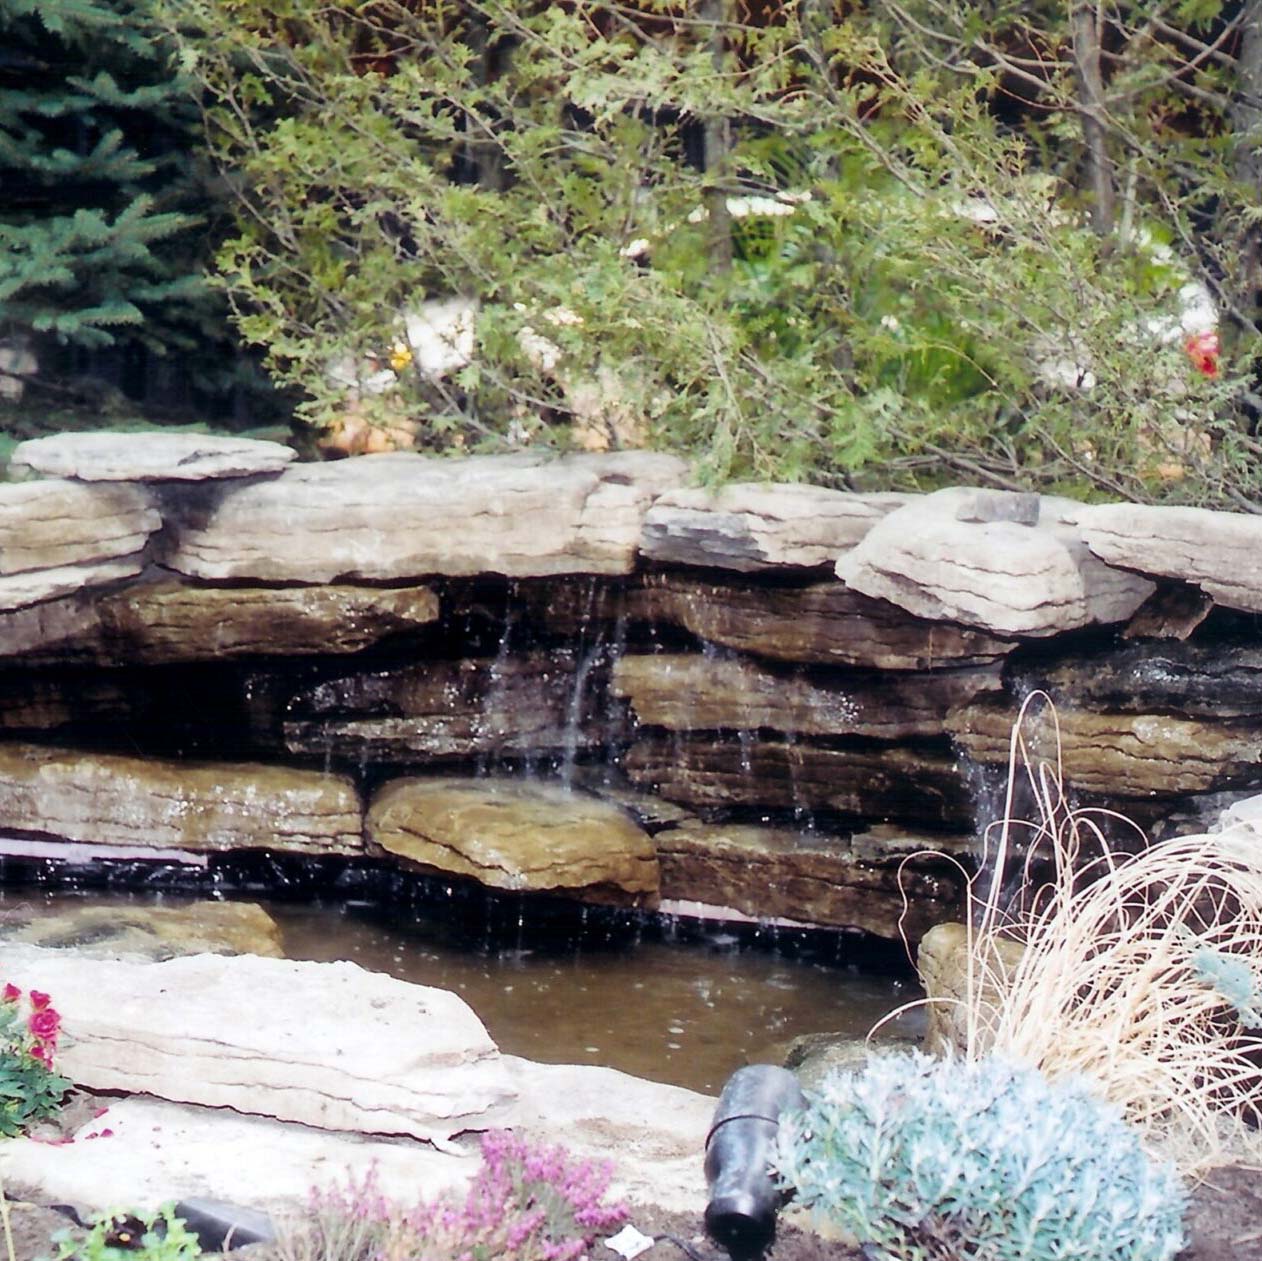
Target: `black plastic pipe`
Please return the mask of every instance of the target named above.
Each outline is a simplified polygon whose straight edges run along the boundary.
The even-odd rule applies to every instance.
[[[773,1183],[770,1166],[775,1151],[780,1115],[804,1107],[806,1102],[795,1074],[774,1065],[749,1065],[734,1072],[723,1088],[706,1142],[704,1167],[710,1194],[704,1216],[706,1230],[712,1240],[727,1251],[732,1261],[757,1261],[774,1240],[777,1214],[789,1196]]]

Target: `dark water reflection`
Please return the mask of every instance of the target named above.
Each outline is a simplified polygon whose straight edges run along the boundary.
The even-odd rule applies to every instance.
[[[780,1060],[785,1042],[800,1034],[832,1030],[861,1038],[875,1021],[920,993],[893,950],[874,958],[845,937],[699,926],[696,922],[643,918],[627,921],[594,916],[559,925],[553,921],[481,916],[475,903],[457,901],[444,908],[389,909],[370,902],[327,901],[304,904],[253,898],[278,922],[288,957],[317,961],[350,960],[368,969],[456,992],[478,1013],[502,1051],[544,1062],[602,1064],[644,1077],[716,1094],[729,1074],[744,1063]],[[187,899],[168,894],[38,892],[30,888],[0,897],[0,903],[43,904],[48,913],[74,905],[179,905]],[[924,1020],[919,1011],[895,1022],[899,1032],[918,1032]]]

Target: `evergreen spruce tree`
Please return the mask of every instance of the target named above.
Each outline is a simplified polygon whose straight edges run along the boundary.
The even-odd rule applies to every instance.
[[[203,275],[195,177],[189,151],[197,137],[197,103],[173,66],[168,45],[153,26],[144,0],[0,0],[0,336],[33,336],[37,344],[90,348],[142,346],[160,353],[174,346],[194,344],[194,329],[206,317],[211,297]]]

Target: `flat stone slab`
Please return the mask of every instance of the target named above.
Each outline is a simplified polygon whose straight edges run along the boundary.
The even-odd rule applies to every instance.
[[[219,435],[157,432],[133,433],[88,432],[57,434],[20,443],[13,452],[9,467],[18,473],[27,471],[46,476],[74,478],[84,481],[198,481],[208,479],[245,477],[277,472],[296,458],[296,451],[279,443]]]
[[[88,959],[63,951],[14,946],[5,950],[5,976],[23,989],[35,987],[50,994],[63,1019],[64,1039],[57,1066],[76,1083],[90,1089],[143,1093],[177,1102],[222,1107],[333,1130],[412,1136],[442,1145],[460,1132],[502,1125],[515,1093],[485,1027],[459,997],[447,991],[412,984],[344,962],[316,963],[243,956],[198,955],[156,963]]]
[[[998,667],[928,672],[838,676],[797,670],[777,672],[748,659],[696,653],[627,654],[615,661],[611,684],[613,694],[628,699],[639,721],[645,725],[673,730],[772,730],[810,735],[850,735],[881,739],[899,739],[940,734],[947,711],[984,693],[1001,691]]]
[[[652,839],[617,806],[561,786],[512,780],[405,778],[387,783],[374,797],[365,820],[369,842],[422,868],[472,878],[490,887],[522,891],[553,891],[590,900],[651,905],[657,900],[658,864]]]
[[[949,877],[945,860],[936,871],[925,870],[931,863],[901,865],[898,858],[882,864],[856,858],[843,841],[784,829],[752,825],[687,823],[659,833],[656,839],[662,870],[662,889],[664,898],[733,908],[755,918],[780,918],[822,926],[858,929],[888,939],[918,940],[930,926],[958,914],[960,882]]]
[[[839,554],[856,544],[877,521],[909,498],[900,494],[857,494],[797,484],[768,485],[733,483],[714,491],[690,488],[667,492],[656,501],[645,517],[641,550],[647,558],[661,562],[705,566],[749,572],[787,567],[815,567],[834,564]]]
[[[220,1199],[280,1215],[305,1208],[312,1187],[345,1187],[349,1176],[359,1185],[372,1170],[383,1193],[404,1203],[464,1186],[479,1166],[474,1143],[464,1153],[442,1152],[416,1141],[375,1138],[239,1114],[224,1108],[196,1107],[140,1096],[100,1100],[107,1110],[78,1131],[72,1143],[52,1145],[21,1137],[0,1144],[0,1173],[11,1196],[21,1187],[27,1199],[72,1205],[85,1216],[125,1206],[136,1212],[150,1212],[167,1203],[193,1197]]]
[[[326,464],[295,466],[272,480],[223,487],[209,503],[191,501],[176,511],[176,542],[165,563],[177,571],[197,578],[313,583],[489,573],[516,576],[574,573],[618,574],[630,572],[636,563],[644,513],[663,491],[682,482],[687,468],[676,457],[640,452],[548,458],[532,453],[447,460],[408,453],[373,455]]]
[[[1022,728],[1032,756],[1062,766],[1064,782],[1078,789],[1105,797],[1181,796],[1256,782],[1258,764],[1262,761],[1262,731],[1250,724],[1181,718],[1161,713],[1101,713],[1064,703],[1057,705],[1055,720],[1043,710],[1030,710]],[[947,716],[947,726],[958,746],[977,762],[1004,767],[1009,759],[1011,728],[1018,714],[1014,704],[979,703],[965,706]]]
[[[161,516],[149,490],[134,485],[92,486],[66,480],[20,483],[0,483],[0,575],[11,575],[95,564],[129,558],[142,551],[152,533],[161,527]]]
[[[797,587],[740,585],[672,574],[651,574],[643,588],[628,593],[628,615],[634,620],[679,624],[704,640],[774,660],[865,667],[887,670],[916,670],[982,664],[1002,658],[1016,646],[1016,640],[997,638],[980,631],[913,616],[887,600],[870,598],[833,579]]]
[[[144,581],[92,597],[77,596],[0,616],[0,656],[18,655],[42,661],[87,662],[105,665],[154,664],[247,657],[353,653],[396,633],[413,631],[438,619],[439,603],[435,591],[424,586],[390,589],[337,585],[291,588],[255,587],[209,587],[175,581]]]
[[[34,833],[92,844],[216,851],[246,848],[328,854],[363,853],[359,795],[350,779],[322,772],[251,763],[193,763],[70,750],[15,742],[0,745],[0,830]]]
[[[0,576],[0,611],[12,611],[67,596],[74,596],[94,587],[110,585],[135,576],[143,570],[146,562],[141,553],[126,558],[52,568]]]
[[[1073,520],[1083,505],[1046,496],[1041,497],[1039,524],[1031,526],[1012,521],[980,521],[959,518],[961,511],[971,518],[976,491],[952,487],[918,499],[883,518],[837,563],[836,573],[847,585],[872,597],[888,600],[918,617],[955,621],[1003,636],[1046,636],[1062,631],[1127,620],[1155,589],[1150,581],[1103,563],[1085,544]]]
[[[1080,507],[1077,517],[1083,538],[1095,555],[1110,565],[1148,575],[1184,580],[1197,586],[1220,605],[1252,612],[1262,611],[1262,517],[1190,507],[1169,507],[1121,503]]]

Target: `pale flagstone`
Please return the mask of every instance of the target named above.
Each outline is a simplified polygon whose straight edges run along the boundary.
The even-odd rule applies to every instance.
[[[138,553],[119,559],[56,567],[13,574],[0,575],[0,612],[23,609],[41,602],[75,594],[90,588],[118,582],[141,572],[145,566],[144,554]]]
[[[135,486],[90,486],[66,480],[26,483],[0,483],[0,575],[100,564],[139,553],[162,520],[149,490]]]
[[[519,576],[571,573],[628,573],[634,568],[644,513],[664,490],[682,483],[687,467],[676,458],[641,451],[548,459],[535,452],[450,461],[411,453],[390,453],[325,464],[295,466],[274,479],[221,487],[210,501],[194,496],[174,507],[175,545],[165,563],[178,572],[206,579],[238,578],[312,583],[490,573]]]
[[[297,457],[293,449],[280,443],[220,435],[168,432],[119,433],[109,432],[61,433],[20,443],[9,461],[13,470],[91,481],[157,481],[239,477],[277,472]]]
[[[814,567],[835,563],[839,553],[856,544],[879,519],[908,500],[909,496],[890,493],[858,494],[798,484],[769,485],[733,483],[714,491],[694,488],[669,491],[656,501],[645,517],[641,551],[647,557],[658,561],[724,568],[746,572],[789,566]]]
[[[91,1089],[146,1093],[174,1101],[226,1107],[330,1129],[408,1135],[441,1144],[462,1131],[501,1125],[514,1093],[495,1046],[478,1018],[457,995],[366,971],[353,964],[199,955],[157,963],[86,959],[71,952],[15,946],[4,949],[5,978],[22,988],[48,991],[62,1016],[65,1036],[58,1067],[77,1084]]]
[[[836,565],[836,574],[850,587],[872,597],[888,600],[918,617],[955,621],[1000,635],[1044,636],[1092,625],[1123,621],[1131,616],[1155,589],[1150,581],[1103,563],[1085,544],[1075,520],[1083,505],[1049,496],[1040,497],[1040,523],[1032,526],[1013,521],[981,521],[970,519],[977,491],[952,487],[916,500],[883,518]]]
[[[1084,538],[1092,552],[1111,565],[1149,575],[1175,579],[1193,583],[1220,605],[1253,612],[1262,611],[1262,519],[1257,515],[1216,511],[1194,507],[1117,504],[1082,506],[1076,515]]]
[[[312,1187],[345,1186],[350,1178],[359,1184],[372,1171],[383,1193],[405,1204],[463,1186],[479,1165],[476,1141],[447,1152],[414,1140],[367,1137],[239,1114],[223,1108],[194,1107],[140,1096],[101,1100],[107,1111],[80,1129],[72,1143],[56,1145],[18,1138],[0,1143],[0,1174],[10,1195],[42,1203],[67,1203],[88,1214],[120,1207],[145,1212],[191,1196],[223,1200],[275,1214],[278,1219],[303,1208]]]

